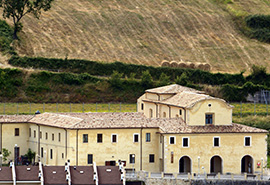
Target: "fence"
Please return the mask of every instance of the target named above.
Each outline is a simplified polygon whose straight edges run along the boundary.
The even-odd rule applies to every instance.
[[[230,104],[234,106],[233,113],[234,116],[240,116],[240,117],[248,115],[257,115],[268,116],[269,111],[268,109],[268,104],[264,104],[253,102],[255,103],[245,103],[239,102],[241,103],[232,103]]]
[[[46,112],[136,112],[136,104],[111,103],[106,104],[96,103],[64,103],[0,103],[0,114],[33,114],[37,111],[40,111],[41,113]]]

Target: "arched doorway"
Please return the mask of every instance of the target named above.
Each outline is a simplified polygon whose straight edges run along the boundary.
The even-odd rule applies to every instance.
[[[213,156],[210,161],[210,172],[213,173],[222,173],[222,161],[221,157],[217,156]]]
[[[243,157],[241,161],[241,173],[253,173],[253,158],[251,156],[247,155]]]
[[[191,160],[188,156],[184,156],[180,158],[179,163],[179,173],[191,173]]]

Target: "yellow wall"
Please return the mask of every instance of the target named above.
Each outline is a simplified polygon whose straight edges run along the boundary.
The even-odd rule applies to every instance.
[[[264,162],[268,161],[267,160],[266,151],[267,151],[266,134],[260,133],[262,134],[248,134],[234,134],[231,133],[227,134],[220,134],[218,133],[214,134],[183,134],[173,135],[165,134],[165,146],[167,146],[165,149],[165,172],[179,172],[179,161],[182,156],[189,156],[192,162],[192,173],[198,173],[198,156],[200,156],[200,173],[203,174],[202,167],[206,168],[205,169],[206,173],[210,173],[210,161],[213,156],[217,155],[221,157],[223,161],[223,173],[229,172],[239,174],[241,173],[241,160],[243,156],[248,155],[252,156],[254,161],[253,164],[254,170],[259,172],[262,170],[256,166],[257,162],[261,161],[261,158],[264,158]],[[252,145],[250,147],[244,146],[244,136],[251,136],[251,141]],[[189,137],[189,142],[190,144],[188,148],[182,147],[182,137]],[[220,147],[213,147],[213,137],[218,136],[220,137]],[[169,136],[176,136],[176,145],[169,144]],[[171,163],[171,152],[175,153],[174,154],[174,161],[175,162]]]
[[[14,161],[14,149],[16,143],[19,148],[20,148],[20,155],[25,155],[29,147],[28,142],[27,142],[29,134],[28,129],[28,123],[11,123],[9,124],[2,124],[2,148],[4,148],[8,149],[11,153],[11,154],[8,159]],[[15,128],[19,128],[19,136],[15,136]]]
[[[214,120],[214,125],[230,125],[232,122],[232,108],[229,108],[226,103],[219,100],[214,100],[216,99],[212,100],[207,100],[196,103],[195,106],[190,109],[187,110],[187,123],[190,125],[205,125],[205,114],[208,113],[213,114]],[[210,107],[207,105],[211,104],[211,106]]]

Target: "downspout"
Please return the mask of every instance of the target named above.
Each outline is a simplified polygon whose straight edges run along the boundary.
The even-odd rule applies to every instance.
[[[76,137],[76,166],[78,166],[78,130],[77,128]]]
[[[36,125],[38,126],[38,155],[40,158],[40,125]]]
[[[65,157],[67,160],[67,129],[65,129]]]
[[[142,129],[143,129],[141,126],[140,133],[140,171],[142,171]]]
[[[162,168],[162,172],[164,172],[165,161],[164,154],[164,149],[165,151],[164,144],[164,137],[161,133],[162,141],[162,163],[163,161]]]

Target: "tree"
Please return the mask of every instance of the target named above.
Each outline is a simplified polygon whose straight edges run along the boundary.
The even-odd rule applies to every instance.
[[[150,88],[153,86],[153,80],[151,75],[148,70],[147,70],[143,72],[142,75],[141,80],[141,84],[145,89]]]
[[[170,82],[170,76],[168,76],[164,73],[162,72],[159,78],[159,86],[164,86],[169,84]]]
[[[38,19],[39,19],[42,10],[47,11],[51,8],[51,4],[53,0],[0,0],[0,5],[3,9],[3,18],[12,18],[14,26],[13,37],[14,39],[18,39],[17,33],[22,30],[22,25],[20,21],[26,15],[31,13],[32,14]]]
[[[6,162],[7,161],[9,156],[10,156],[11,153],[8,149],[4,148],[2,149],[3,161]]]
[[[33,162],[31,161],[35,158],[36,152],[34,152],[29,148],[26,154],[24,155],[27,157],[31,164]]]

